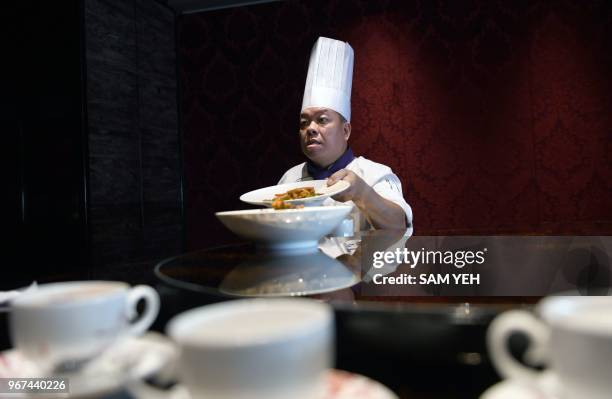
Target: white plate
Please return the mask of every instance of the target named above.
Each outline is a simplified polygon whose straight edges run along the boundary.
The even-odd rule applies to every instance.
[[[333,231],[338,224],[352,211],[352,205],[339,205],[337,206],[327,206],[307,207],[300,209],[277,210],[271,209],[241,210],[237,211],[217,212],[216,215],[229,230],[242,237],[253,241],[260,246],[275,250],[286,250],[310,248],[316,248],[318,240],[323,236]]]
[[[286,201],[288,203],[293,205],[316,206],[320,206],[328,197],[336,195],[344,191],[350,187],[350,183],[343,180],[337,182],[331,186],[327,186],[326,180],[311,180],[299,182],[290,183],[262,188],[243,194],[239,199],[250,204],[270,207],[276,194],[281,194],[293,189],[303,187],[314,187],[316,193],[321,195],[306,198]]]
[[[280,256],[260,256],[241,263],[226,275],[219,288],[222,293],[238,296],[272,297],[314,295],[330,292],[350,287],[358,283],[360,279],[342,263],[320,252],[320,250],[312,253]]]
[[[29,397],[38,399],[47,398],[89,398],[100,397],[121,390],[129,383],[152,376],[175,361],[178,355],[178,350],[172,342],[161,334],[150,332],[143,336],[126,338],[112,347],[77,373],[61,376],[69,379],[69,393],[50,395],[40,393],[26,394],[13,394],[9,397]],[[0,378],[24,378],[47,377],[36,365],[25,358],[18,350],[12,349],[0,353]]]
[[[480,399],[559,399],[561,390],[557,376],[549,371],[544,371],[536,380],[529,382],[512,380],[510,379],[501,381],[488,389],[481,395]]]
[[[333,369],[328,371],[325,377],[325,384],[324,391],[321,395],[314,399],[397,399],[396,395],[386,387],[378,382],[361,375]],[[156,392],[152,389],[142,386],[130,390],[130,393],[137,399],[192,399],[187,390],[182,385],[177,385],[169,392]]]

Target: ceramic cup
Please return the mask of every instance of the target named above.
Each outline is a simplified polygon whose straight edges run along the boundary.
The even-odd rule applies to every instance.
[[[82,281],[39,285],[37,290],[20,296],[12,303],[10,317],[10,332],[13,345],[29,359],[36,362],[41,368],[52,370],[63,365],[83,363],[97,356],[123,335],[142,335],[155,320],[159,310],[159,296],[153,288],[146,286],[130,287],[127,283],[106,281]],[[135,320],[137,303],[143,299],[145,303],[144,313]]]
[[[322,388],[324,372],[332,367],[333,351],[333,312],[327,304],[312,299],[254,299],[238,300],[211,305],[188,311],[171,320],[167,329],[168,335],[182,348],[177,368],[179,379],[188,389],[192,398],[223,399],[309,399],[316,398]]]
[[[487,334],[488,348],[494,365],[503,377],[526,382],[534,382],[540,377],[541,373],[525,366],[513,358],[508,350],[508,339],[513,332],[522,332],[529,337],[530,345],[526,356],[538,362],[543,362],[559,381],[559,396],[564,399],[602,399],[609,398],[612,391],[612,297],[578,297],[562,296],[545,298],[536,308],[539,319],[531,313],[519,310],[503,313],[492,322]]]

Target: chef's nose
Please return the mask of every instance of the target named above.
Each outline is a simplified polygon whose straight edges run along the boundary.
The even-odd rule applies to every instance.
[[[310,125],[307,128],[307,135],[309,136],[313,136],[318,134],[318,126],[315,121],[311,121]]]

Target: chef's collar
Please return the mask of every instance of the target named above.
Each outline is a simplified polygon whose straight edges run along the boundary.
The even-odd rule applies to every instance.
[[[338,158],[335,162],[330,165],[326,167],[321,167],[312,162],[310,159],[307,162],[307,166],[308,174],[315,180],[319,180],[326,179],[334,173],[340,170],[345,168],[355,157],[350,147],[347,147],[347,149],[342,156]]]

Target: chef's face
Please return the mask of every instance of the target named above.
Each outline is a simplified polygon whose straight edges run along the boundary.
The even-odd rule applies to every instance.
[[[304,109],[300,116],[300,142],[303,153],[312,161],[316,164],[322,167],[326,167],[337,160],[346,150],[351,131],[351,126],[350,122],[346,122],[337,112],[327,108],[312,107]]]

